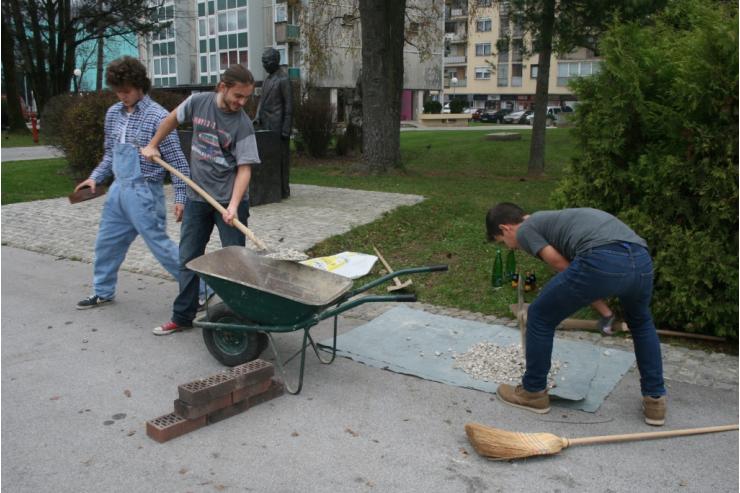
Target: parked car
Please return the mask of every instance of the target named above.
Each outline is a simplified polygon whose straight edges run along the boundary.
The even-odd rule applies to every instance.
[[[504,123],[513,124],[523,124],[527,123],[527,116],[533,113],[530,109],[525,111],[523,110],[521,111],[514,112],[507,114],[504,118]]]
[[[479,121],[481,117],[481,116],[484,112],[484,109],[480,108],[477,108],[472,114],[472,120],[477,121]]]
[[[492,110],[484,111],[480,116],[479,122],[498,123],[503,123],[504,117],[513,111],[510,109],[502,109],[498,110]]]
[[[569,113],[573,112],[573,108],[569,106],[559,107],[561,106],[548,106],[547,111],[547,117],[548,123],[556,124],[559,119],[561,114],[565,113]],[[534,113],[533,113],[527,117],[526,123],[533,124],[534,117]]]
[[[451,112],[450,108],[449,103],[447,103],[443,105],[442,112],[443,114],[447,114],[451,113]]]

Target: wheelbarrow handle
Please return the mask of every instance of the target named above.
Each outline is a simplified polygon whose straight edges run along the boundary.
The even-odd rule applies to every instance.
[[[395,277],[399,277],[404,275],[429,272],[438,271],[444,271],[448,270],[448,265],[435,265],[433,266],[428,266],[408,268],[391,272],[348,293],[344,297],[344,299],[348,299],[372,288],[388,281]]]
[[[359,305],[370,302],[417,302],[417,297],[413,294],[402,294],[400,295],[370,295],[357,298],[344,302],[317,315],[317,321],[323,320],[337,315],[343,312],[351,309]]]

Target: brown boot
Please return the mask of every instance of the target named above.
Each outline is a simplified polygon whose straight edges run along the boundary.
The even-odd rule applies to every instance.
[[[520,385],[515,387],[505,384],[498,385],[497,395],[501,401],[512,406],[531,411],[540,414],[548,413],[550,409],[549,397],[546,390],[535,392],[530,392],[526,390]]]
[[[666,407],[666,396],[661,396],[657,398],[647,396],[643,396],[643,412],[646,424],[656,426],[661,426],[665,423]]]

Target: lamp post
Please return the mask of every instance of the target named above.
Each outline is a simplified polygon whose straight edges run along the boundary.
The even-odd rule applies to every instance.
[[[82,73],[81,69],[77,68],[75,68],[73,72],[74,78],[74,84],[75,94],[79,94],[79,83],[80,83],[79,79]]]

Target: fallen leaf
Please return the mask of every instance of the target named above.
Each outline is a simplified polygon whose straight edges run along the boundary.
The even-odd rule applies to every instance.
[[[467,457],[469,454],[465,448],[461,447],[460,448],[459,450],[462,455]]]
[[[178,472],[182,475],[187,473],[188,471],[185,467],[181,468]]]
[[[60,399],[61,396],[57,395],[53,396],[48,400],[50,400],[55,401]]]
[[[127,433],[127,436],[133,436],[136,432],[136,430],[132,430]]]
[[[295,431],[291,433],[291,436],[294,437],[298,437],[299,435],[299,433]]]
[[[132,394],[130,390],[126,389],[123,393],[125,396],[130,398]]]
[[[354,437],[358,437],[359,435],[360,434],[354,431],[348,427],[343,430],[348,433]]]

